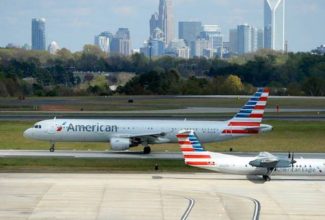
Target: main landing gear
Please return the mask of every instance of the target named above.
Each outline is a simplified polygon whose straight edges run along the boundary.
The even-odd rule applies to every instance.
[[[151,149],[149,145],[148,145],[144,147],[143,152],[145,154],[149,154],[151,151]]]
[[[49,149],[50,152],[54,152],[55,150],[55,145],[56,144],[52,143],[50,148]]]
[[[262,176],[265,181],[271,181],[271,178],[270,177],[273,172],[275,169],[274,167],[270,167],[272,168],[268,168],[266,174],[265,174]]]
[[[266,175],[263,175],[264,182],[265,181],[271,181],[271,180],[270,176]]]

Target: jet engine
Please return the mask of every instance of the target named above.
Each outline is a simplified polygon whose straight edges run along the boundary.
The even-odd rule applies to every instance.
[[[111,138],[110,141],[112,149],[117,151],[126,150],[130,148],[130,147],[134,147],[138,145],[139,143],[135,140],[128,138]]]

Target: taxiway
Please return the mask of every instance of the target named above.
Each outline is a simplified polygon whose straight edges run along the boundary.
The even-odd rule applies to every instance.
[[[157,219],[247,219],[325,219],[325,210],[322,204],[325,204],[325,178],[298,178],[276,177],[270,182],[264,182],[258,179],[247,180],[245,176],[238,176],[209,173],[173,174],[160,172],[148,174],[68,174],[0,173],[0,219],[29,219],[33,220],[42,219],[110,219],[118,220]]]
[[[57,150],[54,152],[50,152],[47,150],[0,150],[0,158],[3,157],[60,157],[83,158],[104,158],[111,159],[115,158],[124,159],[183,159],[181,152],[153,152],[149,154],[143,154],[142,150],[141,152],[129,152],[127,151],[123,152],[101,151],[77,151],[61,150]],[[325,153],[295,153],[295,158],[310,158],[325,159]],[[257,156],[260,152],[226,152],[224,153],[240,156]],[[289,153],[272,153],[273,154],[282,157],[287,157]]]

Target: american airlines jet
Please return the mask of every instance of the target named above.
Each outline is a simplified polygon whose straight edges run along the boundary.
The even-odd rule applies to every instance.
[[[149,144],[173,143],[177,143],[176,133],[183,129],[190,129],[194,130],[203,142],[213,142],[254,135],[272,130],[272,125],[261,124],[269,93],[268,89],[260,88],[231,120],[223,121],[205,121],[173,120],[117,120],[95,119],[53,119],[37,122],[33,127],[28,129],[24,133],[24,137],[44,141],[49,141],[51,145],[50,152],[55,151],[55,142],[110,142],[112,149],[118,151],[125,150],[140,145],[144,146],[144,153],[150,153],[151,149]]]
[[[263,152],[255,157],[242,157],[206,151],[193,130],[188,131],[184,130],[177,134],[178,141],[186,164],[192,166],[211,170],[222,173],[238,174],[243,175],[261,175],[265,181],[271,181],[270,175],[289,175],[312,176],[318,176],[325,175],[325,159],[294,159],[294,153],[287,158],[283,158],[277,157],[267,152]]]

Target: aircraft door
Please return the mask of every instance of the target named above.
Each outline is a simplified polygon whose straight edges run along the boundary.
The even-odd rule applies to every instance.
[[[55,134],[56,130],[56,124],[54,123],[52,123],[48,125],[47,132],[50,134]]]

